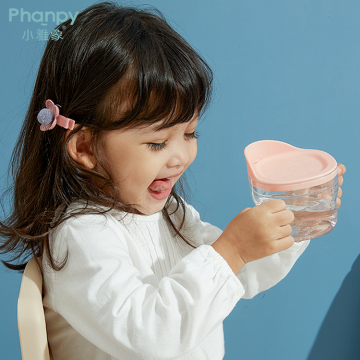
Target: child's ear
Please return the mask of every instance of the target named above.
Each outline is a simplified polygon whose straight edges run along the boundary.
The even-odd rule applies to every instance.
[[[73,160],[89,169],[93,169],[96,165],[96,159],[91,147],[91,143],[92,135],[90,131],[84,128],[72,136],[68,143],[67,150],[70,156]],[[67,137],[70,133],[66,134]]]

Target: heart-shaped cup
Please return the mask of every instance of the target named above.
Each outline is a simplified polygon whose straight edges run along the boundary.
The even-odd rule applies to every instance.
[[[252,197],[256,205],[275,199],[281,199],[285,201],[288,209],[293,211],[295,219],[291,225],[293,230],[292,235],[297,242],[321,236],[331,231],[337,222],[336,200],[338,188],[337,163],[333,157],[324,151],[298,148],[283,142],[271,140],[264,140],[255,142],[247,146],[244,151]]]

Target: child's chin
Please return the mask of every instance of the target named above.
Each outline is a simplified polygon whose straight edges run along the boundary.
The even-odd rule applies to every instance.
[[[152,215],[161,211],[164,207],[167,199],[162,200],[164,201],[158,201],[157,204],[150,204],[139,206],[136,207],[138,211],[139,211],[143,214],[149,216],[147,215]]]

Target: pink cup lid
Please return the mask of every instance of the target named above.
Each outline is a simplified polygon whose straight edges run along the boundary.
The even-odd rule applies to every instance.
[[[333,179],[337,174],[337,162],[332,156],[323,151],[298,148],[283,142],[271,140],[264,140],[252,143],[245,148],[244,152],[247,164],[249,179],[252,185],[262,190],[278,192],[296,190],[316,186],[327,182]]]

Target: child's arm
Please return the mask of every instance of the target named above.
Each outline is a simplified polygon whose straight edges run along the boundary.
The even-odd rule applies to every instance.
[[[295,242],[290,248],[260,259],[246,263],[237,275],[245,291],[241,298],[251,298],[259,293],[268,289],[274,286],[286,276],[308,245],[310,241]],[[211,245],[221,236],[222,232],[219,228],[206,222],[201,222],[199,213],[192,207],[188,205],[189,212],[191,212],[195,222],[197,223],[200,234],[201,243]]]
[[[297,260],[306,249],[310,242],[308,239],[307,241],[297,242],[288,249],[264,258],[247,263],[237,275],[237,276],[243,285],[245,292],[242,298],[247,299],[252,298],[256,295],[274,286],[288,274]]]

